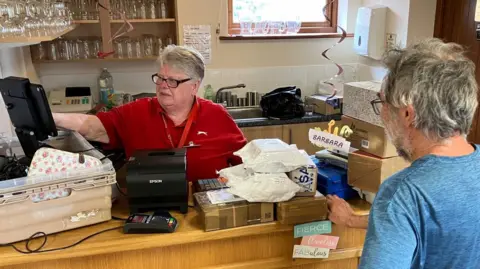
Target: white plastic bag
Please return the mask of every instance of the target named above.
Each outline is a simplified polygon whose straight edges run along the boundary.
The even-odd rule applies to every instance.
[[[246,169],[250,169],[258,173],[284,173],[292,171],[303,166],[308,165],[304,157],[295,145],[290,145],[278,139],[258,139],[250,142],[240,150],[234,153],[234,155],[241,157]]]
[[[294,197],[302,188],[289,179],[285,173],[255,173],[248,169],[245,169],[244,165],[238,165],[238,166],[226,168],[220,171],[219,175],[226,178],[228,180],[226,184],[229,186],[228,192],[243,198],[249,202],[278,202],[287,201]]]

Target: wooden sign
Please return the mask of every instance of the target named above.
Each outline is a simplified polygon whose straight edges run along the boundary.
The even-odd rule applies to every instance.
[[[313,144],[319,147],[323,147],[329,149],[333,149],[348,153],[350,148],[350,142],[346,141],[346,139],[329,133],[313,129],[309,129],[309,141]]]
[[[311,236],[306,236],[302,238],[301,245],[309,246],[314,247],[332,249],[336,249],[339,239],[340,238],[336,236],[320,235],[315,235]]]
[[[313,235],[326,234],[331,233],[331,222],[329,221],[321,221],[319,222],[314,222],[305,224],[297,225],[294,228],[294,238],[298,238],[300,237]]]
[[[303,258],[320,259],[324,259],[329,257],[329,251],[331,250],[324,248],[320,248],[308,246],[299,245],[295,245],[293,251],[293,258]]]

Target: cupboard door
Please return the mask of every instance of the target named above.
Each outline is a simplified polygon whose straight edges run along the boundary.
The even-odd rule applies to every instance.
[[[240,128],[247,139],[247,141],[251,141],[256,139],[277,138],[282,140],[287,143],[290,143],[290,139],[288,135],[288,132],[284,134],[284,127],[281,125],[277,125],[273,126],[266,126],[252,127],[248,127]]]
[[[317,122],[313,123],[295,124],[289,125],[285,125],[284,128],[289,128],[289,131],[291,139],[291,144],[296,144],[298,148],[306,151],[309,155],[313,155],[318,151],[322,149],[322,148],[316,146],[310,143],[308,136],[309,130],[313,128],[319,127],[323,130],[328,129],[328,122]]]

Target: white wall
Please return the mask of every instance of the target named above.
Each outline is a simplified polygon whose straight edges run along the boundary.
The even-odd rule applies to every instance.
[[[407,45],[428,37],[433,37],[434,31],[436,8],[437,0],[411,0],[408,24],[408,28]]]
[[[215,30],[218,23],[220,23],[220,35],[227,35],[228,23],[227,21],[228,17],[227,1],[223,0],[210,0],[206,1],[190,0],[177,1],[178,11],[179,36],[183,37],[183,25],[187,25],[206,24],[211,25],[213,34],[212,51],[213,56],[212,63],[209,67],[214,69],[221,68],[234,68],[272,66],[284,66],[315,65],[328,64],[329,62],[321,56],[321,52],[330,47],[338,41],[338,38],[324,39],[303,39],[281,40],[244,41],[219,41],[216,37]],[[332,56],[340,63],[347,63],[358,60],[352,49],[352,38],[349,38],[332,52]],[[342,19],[345,26],[345,19],[351,18],[346,27],[353,32],[356,17],[356,13],[360,0],[340,0],[344,9],[340,13],[346,15]],[[182,37],[179,42],[183,43]]]
[[[386,33],[392,33],[397,35],[397,45],[403,48],[416,41],[431,37],[433,38],[436,6],[436,0],[362,0],[362,6],[368,6],[378,4],[386,6],[390,9],[387,14]],[[386,73],[380,61],[373,60],[365,57],[359,57],[359,77],[370,78],[374,80],[381,80]]]

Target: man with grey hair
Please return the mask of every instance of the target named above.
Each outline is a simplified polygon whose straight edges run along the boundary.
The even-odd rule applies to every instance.
[[[139,99],[134,102],[113,108],[111,111],[98,113],[97,115],[69,114],[53,114],[56,125],[61,127],[79,132],[88,139],[104,143],[107,148],[119,148],[124,150],[128,159],[137,150],[148,150],[182,148],[187,148],[187,165],[186,174],[189,181],[213,178],[217,177],[216,171],[241,163],[240,158],[232,154],[246,144],[246,139],[232,118],[224,107],[196,96],[205,74],[205,66],[203,58],[200,53],[191,48],[171,45],[165,48],[159,58],[160,70],[151,76],[152,81],[156,86],[156,97]]]
[[[477,106],[477,86],[475,78],[475,66],[464,54],[463,50],[459,45],[451,43],[446,44],[437,39],[430,39],[405,48],[393,50],[387,53],[384,60],[389,72],[384,81],[379,97],[371,102],[376,113],[381,115],[387,134],[402,157],[412,162],[411,166],[392,176],[382,184],[370,212],[367,236],[361,261],[360,268],[480,268],[480,228],[480,206],[480,151],[478,146],[470,144],[466,140]]]

